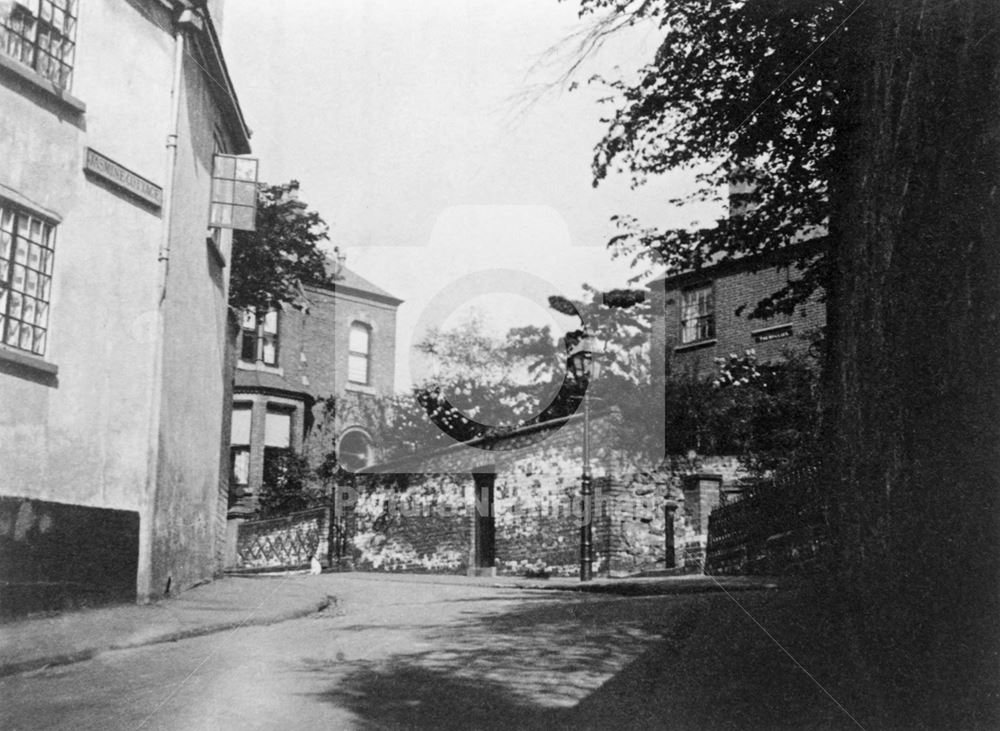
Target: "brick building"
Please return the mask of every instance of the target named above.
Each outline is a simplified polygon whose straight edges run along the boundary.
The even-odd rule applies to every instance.
[[[238,342],[238,360],[233,378],[232,427],[229,449],[231,472],[230,517],[237,518],[254,512],[268,462],[280,450],[291,448],[301,453],[310,437],[314,404],[327,397],[348,395],[360,399],[393,393],[395,373],[396,311],[402,301],[343,265],[343,259],[331,259],[328,265],[337,278],[330,286],[306,285],[298,302],[258,319],[251,314],[244,315]],[[339,457],[353,468],[363,467],[374,459],[372,435],[366,425],[341,416],[336,424],[334,437]]]
[[[758,257],[747,257],[656,279],[649,283],[652,314],[651,361],[654,377],[669,373],[708,376],[715,372],[715,358],[754,349],[761,362],[779,359],[789,351],[801,351],[809,347],[811,337],[826,324],[825,307],[818,293],[789,315],[779,315],[765,320],[749,318],[749,314],[760,300],[779,290],[798,276],[793,260],[803,246],[815,247],[820,244],[810,242],[785,251]]]
[[[215,26],[222,3],[175,0],[38,0],[0,3],[0,303],[0,575],[5,610],[116,597],[152,598],[210,578],[219,570],[225,531],[225,490],[220,490],[220,459],[226,374],[224,347],[230,230],[211,227],[209,213],[216,153],[248,154],[249,134],[225,65]]]
[[[795,265],[796,256],[823,246],[823,239],[815,239],[766,256],[747,257],[657,279],[649,283],[652,316],[651,363],[655,391],[661,394],[670,377],[711,378],[717,371],[715,359],[754,350],[759,362],[772,362],[809,349],[816,334],[826,325],[826,312],[821,293],[816,293],[792,313],[765,319],[750,319],[749,314],[760,300],[780,290],[800,274]],[[744,474],[737,468],[726,473],[702,467],[683,477],[685,517],[697,541],[704,545],[707,538],[708,516],[727,494],[740,491],[734,483]],[[733,458],[695,456],[706,464],[734,463]]]

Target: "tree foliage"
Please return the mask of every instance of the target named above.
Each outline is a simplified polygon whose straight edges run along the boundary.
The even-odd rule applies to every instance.
[[[751,350],[717,359],[717,374],[711,378],[699,378],[693,375],[675,374],[665,382],[665,444],[668,455],[682,455],[686,453],[736,455],[752,474],[762,475],[814,464],[820,437],[820,418],[821,402],[819,364],[814,356],[789,353],[780,361],[763,363],[758,361],[755,352]]]
[[[888,690],[894,714],[870,723],[890,727],[984,727],[996,724],[995,686],[984,687],[983,677],[995,677],[997,627],[982,618],[999,616],[997,479],[1000,309],[1000,220],[995,213],[1000,177],[1000,6],[993,0],[858,0],[705,2],[701,0],[583,0],[583,14],[594,18],[591,39],[635,23],[652,23],[662,31],[663,43],[635,80],[610,79],[612,111],[592,162],[595,184],[612,172],[627,171],[635,184],[666,170],[692,167],[698,174],[697,200],[715,200],[734,182],[734,215],[697,230],[658,231],[623,217],[612,248],[644,265],[661,262],[674,271],[771,250],[829,230],[829,247],[804,259],[805,279],[763,302],[756,315],[787,308],[821,284],[828,300],[823,477],[835,549],[832,567],[856,624],[869,670]]]
[[[609,244],[616,254],[631,257],[642,278],[656,265],[674,273],[737,257],[774,251],[824,232],[830,215],[828,191],[831,175],[834,112],[842,92],[836,71],[840,61],[837,40],[857,4],[840,0],[804,3],[769,0],[712,3],[699,0],[583,0],[581,14],[593,17],[593,38],[631,24],[654,24],[663,37],[653,59],[631,80],[594,78],[612,91],[605,101],[612,107],[604,137],[596,147],[592,165],[595,186],[612,173],[628,172],[634,186],[667,170],[695,169],[698,188],[690,197],[671,201],[675,206],[697,201],[722,201],[728,193],[732,214],[695,229],[656,230],[627,215],[614,218],[620,231]],[[826,275],[822,251],[804,251],[797,262],[806,274],[759,303],[752,314],[758,317],[792,309],[824,283]]]
[[[262,313],[273,307],[293,302],[301,295],[301,283],[330,281],[326,265],[326,255],[320,247],[321,243],[328,240],[328,227],[319,214],[297,199],[298,182],[294,180],[280,185],[258,184],[256,231],[235,231],[231,264],[229,304],[235,311],[251,310]]]
[[[581,327],[557,338],[549,327],[525,326],[510,329],[502,339],[484,335],[478,322],[472,321],[452,331],[434,331],[419,347],[422,352],[437,359],[438,370],[432,378],[416,385],[415,395],[435,424],[457,441],[502,434],[526,425],[571,415],[579,408],[584,391],[600,399],[601,406],[628,410],[649,404],[644,388],[649,384],[648,337],[648,305],[642,292],[618,290],[609,297],[584,284],[584,298],[574,301],[557,295],[549,298],[550,307],[562,314],[579,317]],[[599,350],[593,355],[602,365],[600,378],[580,378],[567,368],[568,345],[576,343],[585,332],[597,340]]]
[[[265,461],[265,466],[258,503],[259,516],[263,518],[278,516],[323,505],[325,491],[319,488],[314,478],[314,473],[309,464],[307,458],[291,449],[284,449],[275,453],[273,457]]]
[[[549,327],[527,326],[512,328],[503,337],[487,334],[480,317],[474,317],[454,328],[431,331],[417,348],[432,364],[427,377],[414,385],[414,396],[433,423],[452,439],[459,441],[510,431],[539,418],[552,418],[555,411],[564,416],[563,370],[556,342]]]

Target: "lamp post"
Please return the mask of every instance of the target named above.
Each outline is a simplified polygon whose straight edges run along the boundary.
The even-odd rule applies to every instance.
[[[583,391],[582,395],[584,411],[583,432],[583,466],[581,480],[581,491],[583,515],[580,530],[580,581],[588,581],[592,580],[593,552],[592,538],[593,504],[593,488],[590,464],[590,400],[587,395],[591,380],[599,377],[600,363],[594,360],[593,339],[583,331],[575,339],[575,344],[567,335],[568,366],[578,384],[583,384]]]

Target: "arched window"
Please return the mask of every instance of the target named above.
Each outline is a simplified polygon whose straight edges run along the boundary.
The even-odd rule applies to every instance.
[[[345,469],[352,472],[359,470],[371,464],[373,453],[371,441],[367,434],[360,429],[351,429],[342,434],[339,441],[337,453],[338,462]]]
[[[351,326],[349,338],[348,375],[348,380],[353,383],[368,385],[370,376],[370,351],[371,331],[370,327],[360,322],[354,322]]]

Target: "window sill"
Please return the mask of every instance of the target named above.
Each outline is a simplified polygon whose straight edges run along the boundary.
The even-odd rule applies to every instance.
[[[711,339],[702,340],[675,346],[673,350],[676,353],[689,351],[703,348],[715,345],[717,341],[716,337]]]
[[[345,386],[345,391],[349,391],[371,395],[376,395],[376,390],[373,386],[348,382]]]
[[[281,366],[268,365],[258,361],[256,362],[251,362],[240,359],[237,360],[237,368],[243,370],[252,370],[270,373],[283,377],[284,375],[284,370]]]
[[[58,366],[45,360],[39,356],[0,345],[0,361],[17,365],[43,375],[52,377],[58,374]]]
[[[81,115],[86,112],[86,104],[68,92],[60,88],[53,83],[30,68],[0,53],[0,70],[16,76],[20,80],[43,92],[72,112]]]

